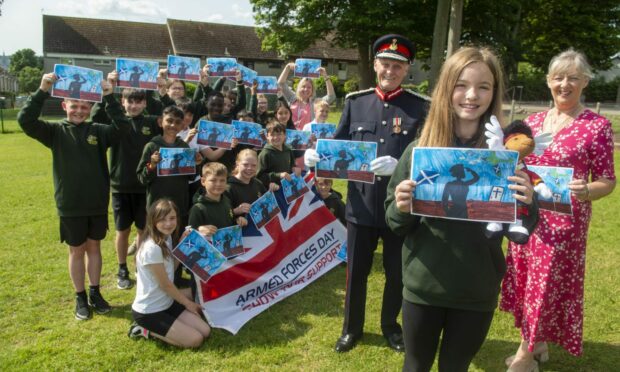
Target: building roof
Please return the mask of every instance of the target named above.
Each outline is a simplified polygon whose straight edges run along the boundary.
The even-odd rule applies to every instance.
[[[50,53],[93,55],[109,55],[113,57],[125,57],[163,59],[169,54],[186,55],[205,57],[222,57],[229,56],[247,60],[281,60],[276,51],[261,51],[261,42],[252,26],[244,26],[168,19],[166,24],[161,24],[43,15],[43,48],[45,54]],[[358,61],[358,52],[354,49],[345,49],[331,46],[327,40],[320,40],[304,51],[291,57],[298,57]]]
[[[93,55],[109,55],[113,57],[127,57],[157,59],[163,59],[173,51],[166,24],[161,24],[95,19],[43,15],[43,50],[45,54],[52,53]]]

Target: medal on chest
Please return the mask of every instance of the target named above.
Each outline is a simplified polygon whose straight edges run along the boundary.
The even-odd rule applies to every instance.
[[[398,134],[400,134],[402,130],[401,127],[402,119],[399,117],[394,117],[392,123],[392,129],[393,133]]]

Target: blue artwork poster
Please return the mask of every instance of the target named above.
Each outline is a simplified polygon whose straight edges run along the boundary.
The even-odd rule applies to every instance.
[[[120,58],[116,58],[116,70],[119,76],[118,83],[118,87],[126,87],[149,90],[157,90],[157,79],[159,68],[159,63],[155,61],[146,61]]]
[[[188,148],[159,148],[160,160],[157,164],[157,176],[169,176],[188,175],[195,174],[196,160],[195,162],[196,149]]]
[[[515,222],[516,202],[512,195],[513,191],[508,188],[509,182],[506,178],[514,175],[518,157],[517,151],[498,151],[483,149],[421,148],[414,148],[412,156],[411,177],[416,183],[412,205],[412,214],[462,220],[490,222],[511,223]]]
[[[320,124],[311,124],[311,131],[314,135],[316,139],[333,139],[336,129],[336,125],[328,123],[322,123]]]
[[[234,127],[231,125],[202,119],[198,122],[197,131],[197,144],[204,145],[216,148],[231,149],[232,147],[232,142],[234,131]]]
[[[286,179],[282,179],[281,182],[284,197],[289,204],[296,199],[302,196],[309,191],[309,187],[305,182],[303,177],[295,174],[291,174],[291,181],[287,181]]]
[[[242,230],[240,226],[237,225],[219,229],[213,234],[212,239],[213,245],[222,255],[228,259],[240,255],[244,253],[242,234]]]
[[[234,77],[236,74],[238,66],[237,62],[235,58],[226,58],[228,57],[221,58],[207,58],[207,65],[209,65],[209,75],[215,77]]]
[[[286,144],[294,150],[306,150],[312,146],[312,139],[311,141],[312,132],[308,132],[296,130],[286,129]]]
[[[199,58],[168,55],[167,64],[167,68],[168,78],[196,82],[200,81],[200,60]]]
[[[216,273],[221,266],[227,259],[196,230],[191,229],[189,232],[173,250],[172,253],[181,263],[194,273],[194,275],[202,281],[205,282]]]
[[[233,137],[237,139],[239,144],[247,144],[252,145],[256,147],[263,147],[263,138],[261,134],[263,128],[260,124],[256,123],[234,120],[233,119],[232,124],[234,129],[234,133]]]
[[[370,171],[370,162],[376,158],[377,150],[377,143],[373,142],[333,140],[319,139],[317,142],[316,150],[320,158],[315,169],[316,176],[320,177],[336,179],[346,179],[352,181],[359,181],[367,183],[374,183],[374,173]]]
[[[57,64],[54,67],[54,73],[58,79],[55,83],[52,88],[51,96],[59,98],[65,98],[95,102],[101,102],[102,98],[102,89],[101,85],[103,80],[103,73],[100,71],[76,66]]]
[[[264,194],[251,205],[249,213],[257,228],[261,228],[280,213],[280,209],[278,205],[275,197],[272,192],[268,192]]]
[[[257,76],[256,78],[258,86],[257,89],[257,93],[270,94],[277,94],[278,90],[276,77],[270,76]]]
[[[321,60],[315,59],[310,59],[300,58],[295,60],[295,65],[294,76],[298,77],[319,78],[320,74],[318,70],[321,66]]]
[[[537,174],[552,192],[552,198],[543,198],[539,193],[538,200],[539,208],[563,214],[572,215],[571,194],[568,185],[573,178],[573,168],[545,166],[539,166],[527,165],[528,170]]]
[[[241,75],[241,77],[245,86],[250,87],[251,87],[254,82],[257,78],[257,72],[243,65],[238,63],[237,66],[238,71],[240,71]],[[236,81],[236,76],[232,76],[228,78],[231,80]]]

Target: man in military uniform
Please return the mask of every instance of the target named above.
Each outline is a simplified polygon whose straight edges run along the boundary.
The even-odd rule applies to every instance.
[[[336,352],[346,352],[352,349],[363,334],[368,277],[379,238],[383,240],[383,263],[386,280],[383,296],[381,315],[381,330],[389,346],[396,351],[404,351],[402,329],[396,320],[402,305],[402,274],[401,251],[404,239],[396,235],[386,226],[383,205],[389,180],[399,158],[409,143],[413,141],[425,118],[428,106],[428,98],[402,88],[401,83],[409,71],[409,65],[413,62],[415,50],[413,44],[402,35],[386,35],[375,41],[373,48],[377,87],[349,94],[346,99],[340,122],[335,134],[335,139],[374,142],[378,143],[377,158],[369,166],[376,176],[374,184],[349,181],[346,210],[347,228],[347,285],[344,322],[342,333],[335,346]],[[315,150],[307,150],[305,158],[307,166],[314,166],[319,159]]]

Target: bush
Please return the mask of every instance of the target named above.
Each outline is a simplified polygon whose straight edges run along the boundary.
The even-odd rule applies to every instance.
[[[346,94],[359,90],[359,80],[360,80],[358,75],[352,75],[349,79],[344,82],[344,84],[343,89]]]
[[[507,89],[507,99],[511,99],[513,96],[513,92],[511,89],[518,89],[515,87],[522,86],[522,92],[515,90],[514,93],[515,100],[532,101],[547,101],[552,99],[552,98],[546,83],[546,74],[543,72],[534,68],[530,64],[521,63],[519,66],[518,75],[516,79],[509,82]]]
[[[194,83],[190,83],[186,82],[185,85],[186,97],[192,98],[194,95],[197,85]]]
[[[613,80],[606,82],[601,76],[590,81],[588,85],[584,90],[583,94],[587,102],[616,102],[618,92],[618,88],[620,84],[620,77],[617,77]]]

